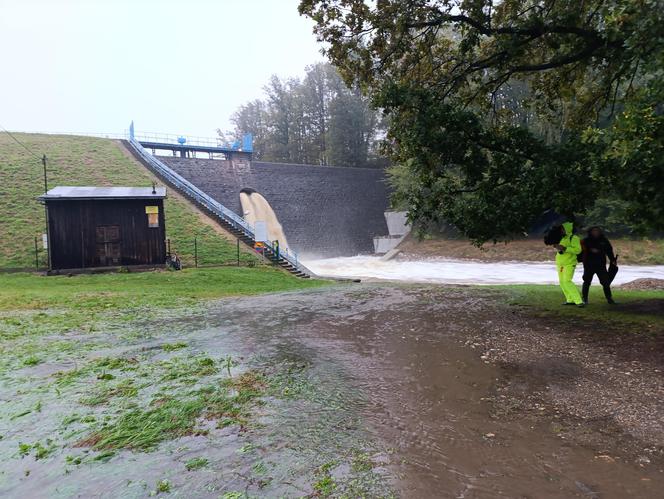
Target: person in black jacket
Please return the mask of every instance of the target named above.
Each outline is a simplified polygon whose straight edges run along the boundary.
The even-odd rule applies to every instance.
[[[596,274],[603,288],[604,294],[609,304],[615,304],[610,287],[610,278],[606,268],[608,256],[609,261],[615,263],[616,261],[612,246],[599,227],[595,226],[588,229],[587,237],[582,240],[584,273],[583,278],[582,295],[584,303],[588,304],[588,296],[591,283],[594,276]]]

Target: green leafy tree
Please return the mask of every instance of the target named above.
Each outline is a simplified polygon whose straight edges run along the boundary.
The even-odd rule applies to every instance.
[[[240,131],[235,138],[239,139],[242,134],[248,132],[252,133],[253,137],[254,157],[257,160],[261,160],[266,149],[269,133],[267,127],[267,113],[265,103],[258,99],[241,106],[233,115],[231,119],[236,131]],[[218,135],[223,136],[223,132],[218,129]]]
[[[284,81],[274,75],[265,88],[266,100],[255,100],[240,107],[231,118],[235,126],[234,135],[240,137],[243,133],[250,132],[254,133],[254,155],[258,160],[296,163],[301,164],[337,165],[361,167],[372,166],[384,166],[377,147],[383,124],[377,111],[371,108],[369,99],[356,88],[349,88],[334,67],[325,62],[307,67],[303,80],[293,78]]]
[[[533,221],[548,208],[570,216],[586,213],[600,196],[621,198],[628,206],[625,213],[640,230],[664,229],[664,168],[661,97],[664,44],[664,6],[661,0],[378,0],[300,0],[300,13],[314,19],[317,36],[326,44],[327,54],[349,85],[363,89],[390,120],[385,149],[395,162],[405,167],[413,181],[395,183],[397,201],[408,206],[410,219],[416,226],[447,220],[477,242],[508,239],[527,232]]]
[[[627,214],[628,204],[619,199],[598,198],[593,207],[589,209],[583,218],[583,225],[587,228],[595,226],[601,226],[608,235],[615,236],[626,236],[631,235],[635,229],[625,222],[628,218]]]
[[[596,180],[606,191],[614,193],[626,201],[624,209],[625,218],[635,231],[642,233],[651,229],[662,230],[664,226],[664,118],[662,107],[664,100],[664,85],[660,76],[657,82],[638,92],[636,96],[627,103],[624,112],[620,113],[612,125],[606,129],[597,129],[591,128],[586,131],[586,140],[599,145],[596,163],[602,167],[595,172],[598,176]]]
[[[294,120],[294,113],[291,87],[296,83],[294,81],[282,82],[277,76],[273,76],[265,89],[267,96],[266,106],[268,111],[267,120],[267,126],[269,137],[265,144],[265,156],[274,161],[292,162],[293,148],[291,142],[294,138],[295,125]]]
[[[329,105],[329,129],[326,134],[329,147],[328,157],[331,164],[362,167],[367,165],[369,158],[377,122],[377,115],[357,90],[352,92],[341,92]]]
[[[316,64],[308,68],[302,84],[302,96],[310,125],[310,146],[315,157],[312,163],[324,165],[329,164],[327,137],[329,126],[329,104],[335,93],[335,86],[341,83],[341,79],[330,64]]]

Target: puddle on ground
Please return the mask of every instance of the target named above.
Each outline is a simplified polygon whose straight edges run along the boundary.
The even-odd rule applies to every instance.
[[[224,492],[237,491],[253,496],[304,496],[317,493],[313,487],[323,467],[334,480],[363,480],[361,487],[344,489],[349,496],[394,494],[404,497],[448,497],[481,498],[503,497],[662,497],[664,475],[659,470],[614,460],[597,459],[597,451],[563,439],[551,430],[552,420],[495,416],[488,401],[507,372],[483,361],[477,352],[461,345],[465,331],[473,327],[473,302],[462,292],[450,294],[447,303],[435,303],[425,287],[361,285],[227,300],[214,303],[207,312],[150,326],[147,339],[134,336],[121,347],[126,356],[148,354],[161,341],[182,341],[188,345],[180,354],[205,353],[213,357],[233,356],[254,367],[284,365],[302,367],[302,378],[287,388],[298,393],[280,398],[270,398],[256,412],[257,424],[247,431],[211,428],[209,435],[186,437],[162,444],[158,450],[147,453],[122,451],[104,463],[92,462],[75,467],[63,465],[64,455],[75,453],[68,447],[58,457],[42,462],[10,458],[9,471],[0,481],[0,490],[13,497],[67,497],[72,496],[145,497],[158,479],[169,479],[173,491],[185,497],[220,497]],[[0,442],[0,459],[6,460],[10,452],[7,438],[32,441],[45,437],[68,410],[69,402],[52,394],[40,396],[51,410],[16,420],[18,426],[10,431],[5,418],[0,429],[5,437]],[[566,375],[572,383],[580,369],[563,358],[527,367],[535,378]],[[184,471],[183,462],[202,455],[210,462],[204,470]],[[45,369],[31,376],[49,372]]]

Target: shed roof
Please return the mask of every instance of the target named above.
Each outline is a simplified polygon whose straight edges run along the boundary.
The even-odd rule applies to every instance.
[[[166,197],[166,187],[156,187],[153,194],[153,187],[110,187],[88,186],[57,186],[38,198],[43,201],[58,200],[75,200],[98,199],[110,200],[111,199],[162,199]]]

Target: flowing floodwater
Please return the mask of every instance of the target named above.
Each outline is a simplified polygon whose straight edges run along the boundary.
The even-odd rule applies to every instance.
[[[222,300],[190,316],[146,323],[138,335],[122,338],[111,332],[94,334],[96,341],[109,340],[107,351],[97,350],[94,355],[119,355],[136,359],[148,353],[166,357],[159,344],[175,338],[187,345],[183,356],[205,353],[215,358],[227,355],[254,366],[296,365],[299,379],[288,387],[298,396],[267,400],[258,413],[260,424],[239,431],[211,426],[209,434],[187,436],[161,445],[150,453],[123,451],[102,460],[91,459],[78,466],[63,464],[64,456],[81,452],[64,441],[61,457],[33,462],[25,458],[8,459],[0,486],[7,497],[145,497],[157,478],[167,477],[179,496],[217,498],[229,491],[241,491],[249,496],[294,497],[317,495],[312,485],[324,468],[340,483],[349,476],[347,497],[395,495],[416,498],[430,497],[471,498],[516,497],[556,498],[560,497],[659,498],[664,487],[661,462],[646,466],[621,458],[621,445],[613,442],[599,449],[564,438],[557,430],[558,416],[523,410],[504,415],[494,409],[509,371],[483,360],[478,351],[463,345],[480,329],[530,334],[532,326],[490,298],[470,288],[360,284],[311,291]],[[16,441],[31,441],[73,411],[82,410],[75,400],[63,400],[64,394],[42,390],[43,411],[11,421],[0,441],[0,456],[15,452]],[[559,390],[584,378],[583,368],[559,359],[560,352],[554,352],[547,369],[531,371],[524,386],[524,397],[549,385]],[[23,393],[29,384],[51,374],[46,367],[7,380],[6,389]],[[207,469],[185,472],[183,462],[200,455],[210,460]],[[362,461],[352,460],[358,455],[368,456]],[[617,456],[609,461],[598,456]]]
[[[241,344],[266,355],[288,352],[311,366],[311,376],[322,383],[330,398],[320,407],[300,407],[301,411],[285,410],[277,419],[284,433],[271,443],[278,448],[289,445],[287,435],[309,451],[328,453],[330,447],[348,445],[348,437],[363,438],[374,449],[372,459],[388,472],[389,480],[399,497],[530,497],[547,498],[570,497],[659,497],[664,483],[664,474],[655,467],[644,469],[629,462],[598,459],[598,454],[620,454],[620,448],[595,449],[560,438],[556,431],[557,420],[552,417],[501,417],[493,411],[491,401],[506,374],[502,369],[481,360],[478,353],[461,345],[470,333],[493,321],[501,309],[462,291],[439,294],[427,288],[406,288],[369,285],[349,290],[331,290],[247,299],[229,305],[209,320],[243,324]],[[565,374],[563,384],[581,376],[580,369],[560,360],[553,371]],[[549,367],[529,375],[535,387],[555,383]],[[508,327],[522,327],[525,335],[529,327],[518,319],[506,323]],[[216,344],[212,328],[209,346]],[[319,431],[302,431],[312,425]]]
[[[385,260],[376,256],[356,256],[325,259],[303,259],[306,266],[318,275],[326,277],[372,280],[387,280],[432,283],[465,284],[550,284],[557,283],[557,275],[554,262],[483,262],[468,260],[446,259],[408,260]],[[655,278],[664,279],[664,266],[645,266],[621,265],[614,283],[618,285],[640,278]],[[583,270],[581,264],[576,269],[575,280],[580,283]]]

